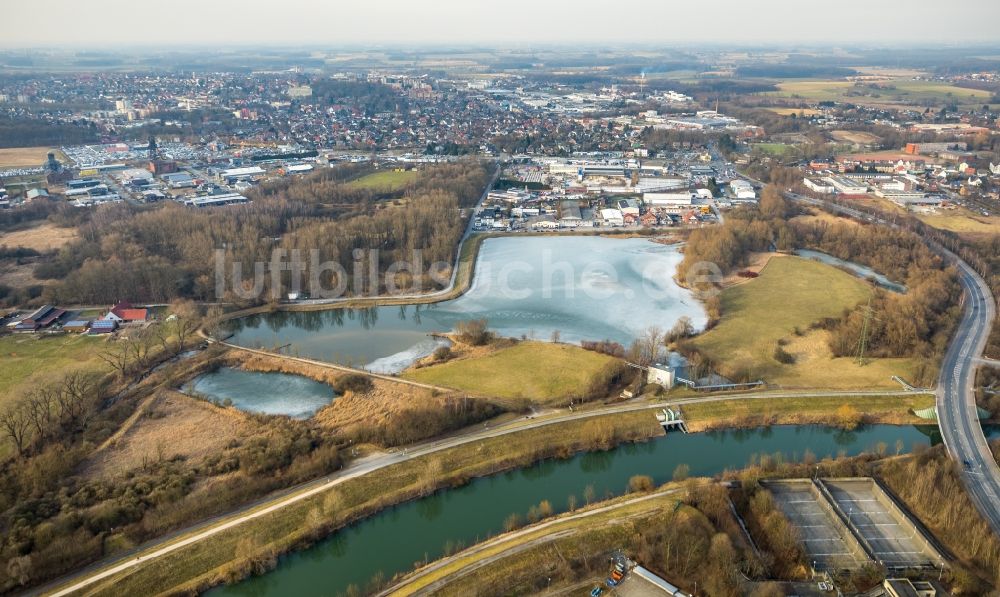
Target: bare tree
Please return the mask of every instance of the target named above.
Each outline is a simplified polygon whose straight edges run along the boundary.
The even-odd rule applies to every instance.
[[[97,378],[91,374],[80,372],[71,372],[63,377],[58,386],[57,399],[61,409],[61,415],[67,423],[74,424],[83,419],[93,403],[99,398],[99,383]]]
[[[31,423],[23,407],[16,407],[3,411],[0,415],[0,426],[14,445],[19,457],[24,455],[27,440],[27,436]]]
[[[104,351],[98,354],[98,357],[109,364],[124,379],[132,363],[131,356],[131,352],[124,343],[119,342],[111,345]]]
[[[44,439],[50,431],[52,422],[54,418],[54,410],[57,400],[56,394],[50,386],[44,386],[35,389],[28,395],[23,403],[24,407],[24,413],[35,429],[37,439]]]
[[[201,323],[198,308],[193,301],[187,300],[179,300],[171,304],[171,313],[175,317],[174,324],[174,332],[177,338],[177,352],[183,351],[187,341],[196,331]]]

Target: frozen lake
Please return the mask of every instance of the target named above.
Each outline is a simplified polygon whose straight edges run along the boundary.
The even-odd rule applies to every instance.
[[[672,280],[681,256],[676,245],[662,245],[642,238],[566,237],[509,237],[486,239],[481,248],[470,290],[457,299],[433,304],[303,312],[274,312],[231,321],[234,344],[267,348],[291,344],[286,353],[363,367],[380,372],[397,373],[444,342],[427,335],[433,332],[449,332],[459,320],[487,318],[490,329],[503,336],[549,340],[557,330],[563,342],[610,339],[626,346],[652,325],[667,330],[682,316],[689,316],[698,330],[706,324],[706,314],[696,298]]]

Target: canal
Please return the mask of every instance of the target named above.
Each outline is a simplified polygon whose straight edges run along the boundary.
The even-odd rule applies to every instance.
[[[504,520],[513,512],[523,516],[531,506],[548,499],[556,511],[565,511],[571,493],[580,505],[589,486],[598,500],[623,493],[631,475],[651,475],[657,483],[669,481],[678,464],[688,464],[691,476],[709,476],[748,465],[751,455],[778,455],[787,460],[800,460],[806,448],[817,457],[860,454],[884,443],[889,453],[895,453],[898,441],[906,453],[919,444],[929,445],[936,426],[924,427],[875,425],[849,431],[817,426],[780,426],[751,430],[736,430],[661,437],[645,443],[623,445],[610,451],[584,453],[565,460],[547,460],[522,469],[478,479],[460,488],[447,490],[388,510],[346,528],[306,550],[282,557],[276,570],[235,585],[216,588],[210,592],[218,596],[294,595],[299,596],[337,595],[353,584],[363,589],[376,574],[388,578],[411,569],[415,562],[444,556],[446,546],[470,545],[502,531]]]

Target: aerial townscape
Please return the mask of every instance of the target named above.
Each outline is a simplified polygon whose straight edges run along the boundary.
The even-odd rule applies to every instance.
[[[549,596],[1000,596],[1000,3],[984,0],[948,7],[922,0],[906,7],[852,0],[827,8],[786,0],[767,5],[723,0],[712,7],[638,0],[629,5],[512,0],[504,5],[417,0],[378,3],[236,0],[159,4],[9,0],[0,11],[0,285],[0,595]]]

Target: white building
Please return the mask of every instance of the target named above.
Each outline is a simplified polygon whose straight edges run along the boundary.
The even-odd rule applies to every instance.
[[[664,389],[669,389],[673,387],[675,380],[675,369],[667,365],[657,363],[649,366],[647,373],[647,383],[661,385]]]
[[[643,196],[644,203],[651,206],[680,209],[693,205],[696,195],[688,191],[677,193],[645,193]]]
[[[832,194],[835,192],[835,188],[830,183],[823,179],[809,178],[805,178],[803,181],[804,186],[817,193],[824,194]]]
[[[219,174],[220,179],[227,180],[246,179],[262,175],[266,172],[258,166],[235,168],[224,170]]]
[[[624,226],[624,217],[622,211],[617,209],[606,208],[600,210],[600,214],[605,226],[615,226],[619,227]]]
[[[752,201],[757,199],[756,192],[753,187],[752,184],[744,180],[739,179],[730,182],[730,190],[734,200],[743,201]]]
[[[834,175],[826,177],[823,180],[831,185],[837,193],[847,196],[861,196],[867,194],[868,190],[867,183],[857,181],[847,177]]]

